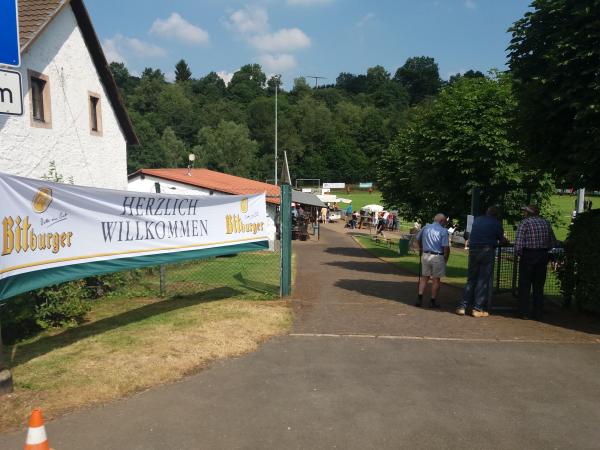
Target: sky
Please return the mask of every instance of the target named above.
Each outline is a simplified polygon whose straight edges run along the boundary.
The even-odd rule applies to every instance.
[[[506,48],[511,40],[507,29],[527,11],[531,0],[204,0],[86,0],[86,5],[108,59],[125,63],[132,74],[140,74],[145,67],[160,68],[172,81],[176,62],[185,58],[195,79],[214,71],[227,81],[243,64],[260,63],[266,75],[281,74],[285,86],[289,88],[297,77],[319,76],[318,84],[333,84],[341,71],[364,75],[369,67],[381,65],[392,75],[411,56],[432,56],[439,65],[441,78],[447,79],[453,74],[471,69],[486,72],[493,68],[506,69]],[[307,78],[308,82],[314,85],[315,79]]]

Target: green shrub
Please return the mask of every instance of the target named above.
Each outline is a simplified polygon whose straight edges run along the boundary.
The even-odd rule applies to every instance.
[[[75,325],[82,322],[86,313],[90,310],[91,304],[87,299],[89,291],[86,288],[86,283],[83,279],[75,281],[44,288],[35,291],[35,296],[39,299],[35,309],[35,315],[36,321],[41,328],[46,329],[55,327],[70,326]]]
[[[561,288],[567,304],[573,302],[580,310],[600,313],[600,246],[596,240],[600,234],[600,210],[594,210],[589,212],[578,214],[570,228],[568,236],[565,242],[565,255],[564,264],[559,273]]]
[[[0,304],[0,320],[2,336],[2,342],[5,344],[12,344],[21,339],[31,336],[39,331],[40,327],[36,321],[35,310],[37,299],[30,295],[22,295]]]

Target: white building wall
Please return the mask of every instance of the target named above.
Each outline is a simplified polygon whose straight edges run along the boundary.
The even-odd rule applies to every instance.
[[[156,192],[155,182],[160,183],[160,188],[161,194],[192,195],[230,195],[226,193],[215,191],[211,194],[210,190],[203,188],[189,185],[156,177],[145,175],[143,179],[138,175],[129,179],[128,190],[130,191],[146,193],[152,193]],[[275,204],[267,203],[266,207],[267,217],[266,229],[269,235],[270,247],[272,250],[275,238],[276,228],[275,224],[276,218],[276,209]]]
[[[127,168],[126,141],[78,26],[71,7],[67,6],[53,19],[43,32],[22,55],[20,71],[22,76],[24,112],[23,116],[0,116],[0,171],[27,177],[39,178],[48,172],[50,162],[55,161],[58,173],[67,178],[72,177],[74,184],[127,190]],[[28,69],[49,76],[52,127],[48,129],[32,127],[29,88]],[[102,137],[90,134],[88,90],[101,95]]]

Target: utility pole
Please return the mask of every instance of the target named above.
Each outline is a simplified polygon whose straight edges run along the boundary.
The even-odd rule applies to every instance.
[[[315,88],[319,87],[318,86],[318,80],[322,79],[326,79],[326,77],[318,76],[306,76],[306,78],[311,78],[315,80]]]
[[[279,74],[276,79],[275,94],[275,152],[275,156],[274,175],[275,185],[278,185],[278,88],[280,80]]]

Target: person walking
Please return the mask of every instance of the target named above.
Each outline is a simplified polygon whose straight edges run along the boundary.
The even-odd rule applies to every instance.
[[[546,276],[549,250],[556,246],[556,238],[549,221],[539,216],[539,208],[535,205],[529,205],[521,208],[525,217],[519,225],[516,235],[514,250],[519,257],[519,284],[518,288],[519,300],[519,309],[521,317],[525,319],[531,317],[537,320],[541,320],[543,312],[543,304],[544,298],[543,293]],[[530,303],[530,294],[532,294],[533,302],[533,309]]]
[[[445,276],[445,270],[450,252],[448,232],[444,226],[447,219],[443,213],[437,213],[432,223],[427,225],[419,231],[416,238],[419,248],[422,269],[420,275],[418,287],[418,296],[415,306],[422,307],[423,295],[430,278],[432,282],[430,304],[430,308],[439,308],[437,301],[442,277]]]
[[[464,316],[468,311],[472,317],[488,317],[487,305],[492,285],[493,271],[496,245],[506,243],[503,227],[499,219],[499,208],[492,206],[487,209],[485,215],[479,216],[474,219],[470,236],[470,251],[468,257],[468,277],[461,301],[455,313]]]

